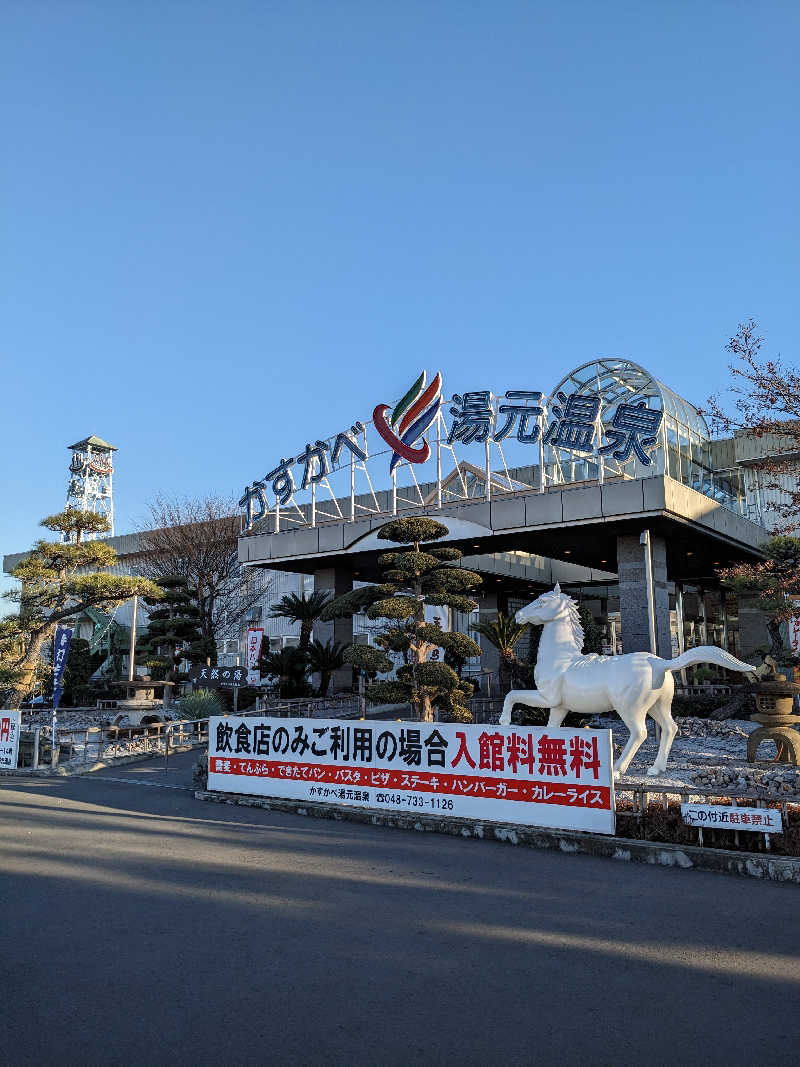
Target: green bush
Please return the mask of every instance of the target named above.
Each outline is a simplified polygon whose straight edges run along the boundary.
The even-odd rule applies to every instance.
[[[225,709],[218,695],[214,691],[206,689],[198,689],[180,699],[178,703],[178,708],[181,718],[194,719],[202,719],[223,714]]]

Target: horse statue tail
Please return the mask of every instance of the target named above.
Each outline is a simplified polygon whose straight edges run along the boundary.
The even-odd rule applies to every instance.
[[[756,670],[753,665],[745,663],[722,649],[714,646],[698,646],[685,652],[680,656],[671,660],[659,659],[659,666],[663,665],[664,674],[668,671],[677,671],[697,663],[711,663],[729,670],[745,673],[752,673]]]

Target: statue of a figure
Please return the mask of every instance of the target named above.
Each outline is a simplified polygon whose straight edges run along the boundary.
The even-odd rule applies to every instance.
[[[712,663],[730,670],[751,674],[754,668],[717,647],[699,646],[688,650],[676,659],[667,660],[645,651],[616,656],[585,655],[581,652],[584,635],[575,601],[556,587],[516,613],[516,620],[543,626],[534,675],[537,689],[533,690],[512,690],[505,699],[499,723],[509,725],[513,706],[517,704],[550,709],[548,726],[560,726],[569,711],[596,714],[616,711],[629,729],[629,739],[614,767],[615,776],[625,773],[633,757],[647,736],[645,716],[650,715],[661,728],[661,737],[656,760],[648,770],[649,775],[663,774],[677,729],[670,713],[675,684],[671,673],[696,663]]]

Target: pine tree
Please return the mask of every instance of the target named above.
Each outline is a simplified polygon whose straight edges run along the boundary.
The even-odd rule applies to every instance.
[[[21,588],[5,594],[6,598],[20,604],[19,612],[7,618],[0,627],[0,682],[11,687],[4,707],[17,708],[29,693],[44,644],[59,624],[76,617],[90,607],[107,610],[136,595],[149,596],[159,600],[162,592],[148,579],[121,576],[109,573],[117,558],[114,549],[102,540],[84,541],[84,533],[106,533],[110,527],[105,518],[93,512],[67,508],[64,512],[44,518],[40,525],[63,535],[66,540],[57,542],[37,541],[30,553],[11,573],[21,584]]]
[[[398,519],[381,528],[377,537],[405,547],[379,555],[378,562],[384,569],[384,583],[355,590],[332,601],[323,612],[323,620],[345,616],[365,608],[369,618],[386,620],[388,626],[377,638],[380,649],[359,645],[352,645],[345,654],[346,661],[367,672],[388,673],[394,666],[387,652],[400,653],[405,663],[397,670],[397,681],[377,682],[366,691],[370,702],[410,702],[417,719],[428,722],[433,721],[434,706],[453,719],[469,722],[470,714],[464,703],[473,688],[445,663],[430,660],[431,654],[439,647],[467,657],[480,655],[480,648],[472,639],[461,633],[445,631],[425,620],[425,606],[447,607],[462,612],[474,611],[478,604],[466,594],[482,581],[475,572],[445,565],[461,559],[463,553],[449,546],[431,546],[426,544],[448,535],[447,527],[431,518]]]
[[[161,599],[145,598],[147,604],[155,609],[149,612],[147,630],[137,645],[137,662],[148,665],[153,678],[161,678],[184,657],[196,662],[203,662],[205,658],[202,634],[200,628],[200,613],[196,603],[195,591],[190,589],[185,579],[179,576],[164,576],[154,581],[164,595]],[[188,642],[189,650],[184,654],[179,651]]]

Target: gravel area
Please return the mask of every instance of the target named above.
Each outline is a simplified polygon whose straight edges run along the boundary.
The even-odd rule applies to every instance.
[[[654,724],[648,719],[648,737],[636,754],[626,774],[617,780],[617,789],[627,786],[649,784],[655,788],[696,786],[700,789],[751,795],[755,797],[800,797],[800,770],[789,765],[773,763],[777,750],[772,742],[764,742],[759,749],[759,762],[748,764],[746,757],[747,737],[760,725],[748,720],[730,720],[720,721],[684,717],[676,719],[679,730],[672,747],[666,774],[650,777],[646,770],[654,762],[658,748],[654,733]],[[597,716],[590,725],[612,729],[615,759],[620,754],[628,738],[627,727],[615,716]]]

